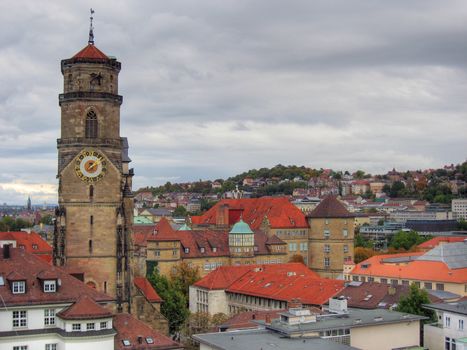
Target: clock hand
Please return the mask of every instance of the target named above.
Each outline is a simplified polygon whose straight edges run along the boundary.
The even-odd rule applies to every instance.
[[[101,163],[98,159],[97,161],[94,162],[89,168],[90,170]]]

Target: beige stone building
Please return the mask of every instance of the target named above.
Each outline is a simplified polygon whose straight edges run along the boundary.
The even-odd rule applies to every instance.
[[[63,93],[59,95],[59,103],[61,110],[61,134],[57,141],[58,155],[58,204],[54,236],[53,261],[55,265],[62,266],[73,275],[84,282],[89,286],[107,294],[114,300],[114,307],[117,312],[130,312],[150,323],[157,328],[166,328],[167,322],[159,312],[160,300],[150,300],[147,293],[150,289],[143,290],[134,285],[134,276],[145,277],[145,265],[136,265],[133,256],[133,247],[131,229],[133,218],[133,195],[131,189],[132,185],[133,169],[129,169],[128,144],[127,139],[120,136],[120,106],[122,102],[122,96],[118,95],[118,76],[122,65],[116,59],[103,53],[94,44],[91,34],[88,45],[72,57],[61,61],[61,70],[64,78]]]
[[[352,261],[354,253],[354,215],[350,213],[336,197],[332,196],[327,196],[307,217],[310,228],[309,237],[309,262],[308,266],[314,271],[324,277],[335,278],[342,278],[344,263]]]

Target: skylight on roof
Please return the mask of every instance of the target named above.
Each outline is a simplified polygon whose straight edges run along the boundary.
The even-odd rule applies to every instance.
[[[5,285],[3,276],[0,276],[0,286],[4,286]]]
[[[126,339],[123,339],[122,342],[124,346],[130,346],[131,344],[130,340]]]
[[[154,342],[153,338],[151,337],[146,337],[146,342],[149,344],[153,344]]]

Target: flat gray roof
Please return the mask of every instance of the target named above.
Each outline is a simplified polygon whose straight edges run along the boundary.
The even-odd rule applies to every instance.
[[[289,334],[305,332],[317,332],[342,328],[354,328],[380,324],[401,323],[411,321],[417,321],[426,319],[426,317],[398,312],[384,309],[369,309],[371,310],[349,308],[349,313],[343,315],[331,314],[317,315],[317,322],[302,323],[298,325],[291,325],[283,323],[278,319],[272,320],[271,324],[266,327],[285,334]]]
[[[204,344],[212,347],[216,349],[229,350],[273,350],[306,350],[356,350],[357,348],[345,345],[332,341],[319,338],[285,338],[277,333],[262,329],[257,330],[237,331],[199,334],[193,336],[194,339]]]
[[[454,302],[444,303],[432,304],[424,305],[425,308],[450,312],[458,314],[467,315],[467,301],[462,301],[458,302]]]

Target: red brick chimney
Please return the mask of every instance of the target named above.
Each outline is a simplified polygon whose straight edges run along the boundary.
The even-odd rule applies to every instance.
[[[227,203],[223,203],[218,206],[216,216],[216,226],[228,226],[229,224],[229,206]]]

